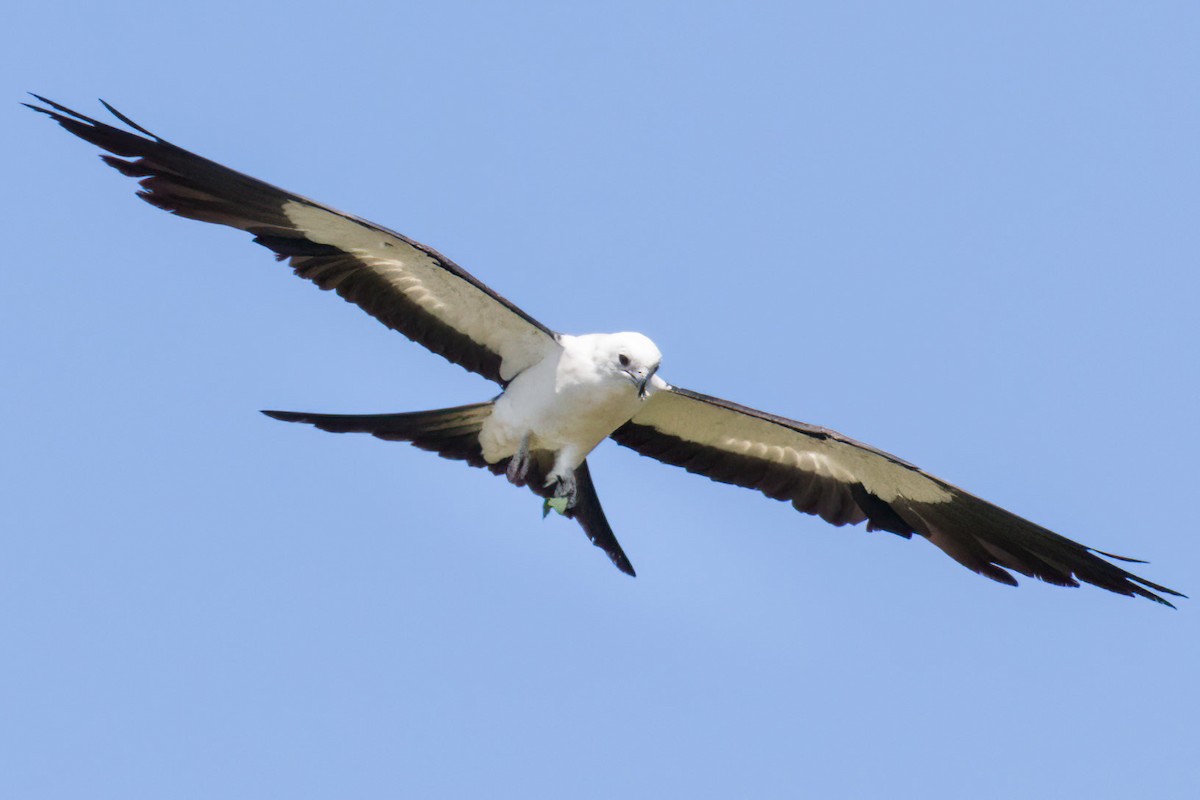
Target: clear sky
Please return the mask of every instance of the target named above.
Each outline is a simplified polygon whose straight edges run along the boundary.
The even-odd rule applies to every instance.
[[[348,412],[420,410],[488,399],[496,390],[293,276],[242,233],[170,217],[134,199],[132,182],[100,164],[93,149],[18,105],[28,89],[97,115],[99,95],[163,137],[254,175],[404,232],[439,249],[552,328],[569,332],[642,330],[661,346],[666,380],[861,438],[1066,535],[1101,549],[1151,560],[1139,573],[1187,593],[1200,594],[1197,447],[1200,145],[1200,11],[1195,3],[279,3],[23,3],[7,11],[0,54],[5,194],[0,466],[0,796],[13,798],[678,797],[1193,797],[1200,782],[1200,606],[1184,599],[1178,612],[1089,588],[1003,587],[964,570],[926,542],[828,525],[750,492],[714,484],[606,443],[591,458],[601,499],[640,577],[623,576],[564,519],[540,520],[540,500],[489,475],[402,445],[272,422],[258,408]]]

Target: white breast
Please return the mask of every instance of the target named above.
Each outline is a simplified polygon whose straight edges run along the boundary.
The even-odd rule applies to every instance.
[[[530,435],[530,447],[557,452],[569,450],[573,469],[600,442],[629,419],[641,406],[634,383],[598,364],[595,355],[595,344],[600,335],[577,336],[561,336],[561,349],[516,376],[496,403],[493,413],[480,434],[484,458],[494,463],[515,453],[525,435]]]

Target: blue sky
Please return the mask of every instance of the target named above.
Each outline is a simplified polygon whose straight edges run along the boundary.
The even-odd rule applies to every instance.
[[[92,149],[17,105],[30,90],[95,114],[99,95],[162,136],[251,174],[400,230],[439,249],[548,325],[568,332],[642,330],[661,346],[668,381],[841,431],[885,449],[1076,540],[1152,561],[1139,572],[1183,592],[1199,593],[1197,521],[1197,214],[1200,210],[1200,13],[1192,3],[485,4],[84,4],[45,2],[10,10],[1,49],[7,189],[0,506],[0,796],[28,798],[623,797],[1185,797],[1195,792],[1200,632],[1193,600],[1176,612],[1089,588],[1000,587],[961,568],[925,542],[832,526],[605,444],[590,459],[602,500],[639,577],[624,577],[564,519],[540,520],[540,501],[488,475],[401,445],[317,432],[264,419],[258,408],[351,412],[418,410],[488,399],[494,389],[292,276],[240,233],[169,217],[133,199],[131,182],[99,164]]]

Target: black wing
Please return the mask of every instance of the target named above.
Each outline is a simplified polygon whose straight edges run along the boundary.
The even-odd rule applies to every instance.
[[[125,175],[140,178],[141,199],[180,216],[242,229],[256,236],[254,241],[274,251],[279,260],[288,259],[296,274],[337,293],[383,323],[451,361],[502,384],[558,347],[556,335],[440,253],[393,231],[278,188],[191,153],[153,135],[105,104],[114,115],[143,135],[116,128],[34,95],[49,107],[27,106],[52,118],[69,132],[109,152],[102,160]]]
[[[614,440],[645,455],[719,481],[757,490],[774,499],[790,501],[795,508],[838,526],[866,521],[868,530],[883,530],[909,538],[917,532],[964,566],[1001,583],[1017,584],[1007,569],[1057,585],[1077,587],[1080,580],[1126,596],[1138,595],[1171,606],[1153,590],[1175,596],[1183,595],[1127,572],[1096,555],[1132,561],[1092,549],[1054,533],[945,482],[892,455],[823,428],[779,417],[684,389],[669,387],[657,391],[632,420],[611,435]]]

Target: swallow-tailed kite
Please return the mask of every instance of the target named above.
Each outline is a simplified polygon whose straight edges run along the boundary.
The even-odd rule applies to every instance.
[[[370,433],[382,439],[406,442],[490,471],[545,498],[545,505],[579,522],[587,536],[625,573],[635,574],[604,516],[585,457],[606,437],[645,455],[718,481],[750,488],[838,526],[859,523],[908,538],[919,533],[965,567],[999,582],[1016,585],[1010,570],[1057,585],[1078,586],[1080,580],[1116,593],[1170,604],[1154,592],[1182,596],[1130,573],[1098,556],[1129,561],[1076,543],[982,500],[890,454],[827,429],[780,417],[668,384],[657,375],[662,356],[652,341],[638,333],[566,335],[547,328],[437,251],[386,228],[275,187],[184,150],[156,136],[105,104],[132,132],[108,125],[35,95],[46,107],[30,105],[75,135],[108,152],[102,160],[125,175],[139,179],[141,199],[180,216],[243,229],[301,276],[353,303],[379,321],[447,359],[498,383],[504,391],[493,401],[434,411],[373,415],[343,415],[266,411],[274,419],[311,424],[325,431]]]

